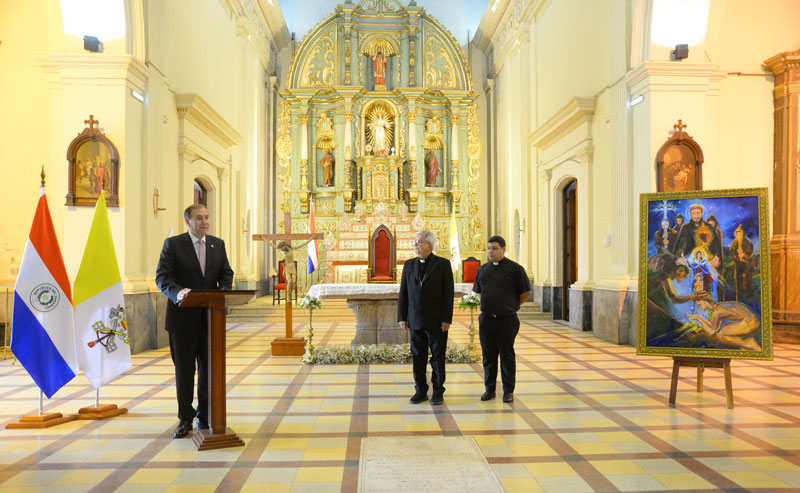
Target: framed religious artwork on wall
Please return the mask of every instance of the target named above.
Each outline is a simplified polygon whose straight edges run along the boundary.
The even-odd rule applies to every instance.
[[[645,194],[640,195],[639,289],[637,354],[710,358],[772,359],[770,266],[767,188]]]
[[[100,122],[90,115],[89,119],[83,122],[89,125],[70,143],[67,151],[68,171],[68,189],[65,206],[89,206],[94,207],[102,189],[106,191],[106,203],[108,207],[119,207],[118,185],[119,177],[119,154],[116,147],[96,125]]]
[[[662,145],[656,156],[657,180],[657,192],[678,192],[698,190],[702,190],[702,165],[704,160],[702,150],[698,143],[682,130],[688,127],[680,120],[673,126],[675,130],[668,140]]]

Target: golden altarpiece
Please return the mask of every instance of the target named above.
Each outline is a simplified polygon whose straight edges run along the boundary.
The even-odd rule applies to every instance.
[[[317,231],[327,235],[319,245],[322,282],[366,282],[369,242],[372,232],[383,223],[393,232],[396,243],[398,277],[404,260],[413,256],[414,231],[425,228],[438,236],[437,253],[449,258],[450,214],[455,211],[462,257],[477,255],[484,248],[476,195],[481,153],[476,96],[472,89],[470,69],[453,35],[414,2],[405,7],[396,0],[362,0],[360,4],[344,3],[308,32],[293,55],[282,97],[277,148],[283,197],[282,211],[291,213],[294,232],[306,232],[310,207],[313,202]],[[299,286],[307,288],[313,281],[305,278],[305,255],[298,255]]]

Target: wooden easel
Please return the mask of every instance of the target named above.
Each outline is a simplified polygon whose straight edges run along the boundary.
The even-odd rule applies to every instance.
[[[709,359],[689,357],[673,357],[674,361],[669,400],[669,405],[674,406],[676,401],[677,387],[678,383],[679,369],[682,366],[697,368],[697,392],[703,392],[703,373],[705,368],[722,368],[724,372],[726,397],[728,409],[734,409],[732,387],[732,379],[730,365],[730,359]]]
[[[287,284],[287,296],[285,304],[285,337],[274,339],[271,344],[272,354],[276,356],[302,356],[305,352],[305,338],[299,337],[293,337],[292,316],[292,301],[291,296],[288,292],[289,288]],[[321,233],[305,234],[291,234],[291,214],[285,212],[284,219],[284,234],[255,234],[251,237],[254,241],[283,240],[290,244],[294,240],[322,239],[325,236]]]

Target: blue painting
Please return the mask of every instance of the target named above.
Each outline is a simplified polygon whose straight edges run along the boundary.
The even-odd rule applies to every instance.
[[[636,349],[641,353],[727,357],[771,358],[769,255],[765,189],[645,194],[641,198],[640,264],[639,339]]]

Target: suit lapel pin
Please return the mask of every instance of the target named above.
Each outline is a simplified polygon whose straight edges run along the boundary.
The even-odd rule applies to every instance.
[[[212,248],[214,248],[214,245],[212,244],[209,246]]]

